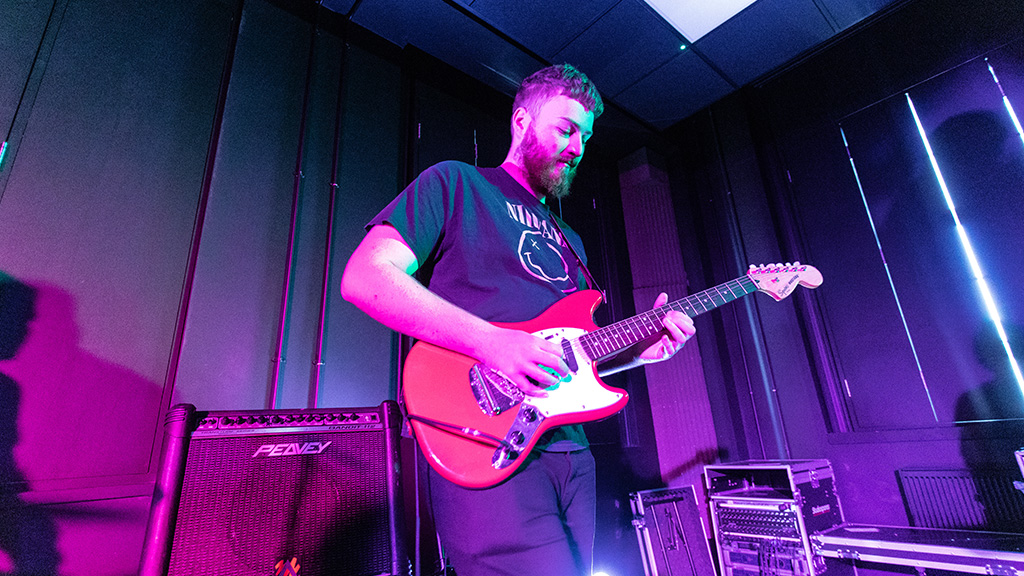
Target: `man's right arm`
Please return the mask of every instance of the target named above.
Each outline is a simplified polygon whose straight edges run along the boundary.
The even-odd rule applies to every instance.
[[[522,331],[497,327],[441,298],[419,283],[412,275],[419,266],[414,252],[394,227],[382,223],[372,227],[354,252],[345,269],[341,283],[342,296],[379,322],[392,329],[474,358],[493,368],[500,370],[528,394],[542,394],[528,379],[532,379],[544,386],[554,384],[557,380],[538,365],[552,366],[564,375],[568,373],[568,368],[561,359],[561,351],[558,345]]]

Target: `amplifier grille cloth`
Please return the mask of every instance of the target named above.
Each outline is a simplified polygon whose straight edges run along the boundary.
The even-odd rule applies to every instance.
[[[194,438],[189,449],[169,571],[169,575],[205,573],[241,576],[273,574],[276,563],[297,556],[302,576],[333,574],[349,576],[389,573],[391,566],[383,433],[378,431],[348,431],[340,432]],[[262,444],[333,442],[321,455],[252,457]]]

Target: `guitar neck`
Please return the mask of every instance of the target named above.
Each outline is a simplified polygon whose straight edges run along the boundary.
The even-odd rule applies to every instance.
[[[611,357],[638,343],[653,337],[664,329],[663,319],[670,310],[679,310],[691,318],[759,290],[757,284],[746,275],[635,316],[612,324],[581,336],[579,340],[583,349],[591,360],[595,362]]]

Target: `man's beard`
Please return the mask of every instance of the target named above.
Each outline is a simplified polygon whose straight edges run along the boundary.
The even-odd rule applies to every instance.
[[[576,174],[576,165],[568,165],[563,171],[561,162],[547,158],[542,150],[532,125],[526,133],[519,149],[519,154],[525,170],[527,180],[534,189],[540,189],[549,199],[558,199],[568,196],[571,184]],[[553,175],[557,169],[557,175]]]

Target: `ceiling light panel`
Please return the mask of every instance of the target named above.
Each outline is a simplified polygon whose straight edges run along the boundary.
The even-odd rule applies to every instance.
[[[659,14],[686,38],[689,42],[694,42],[706,34],[719,26],[755,2],[754,0],[645,0],[647,4]]]

